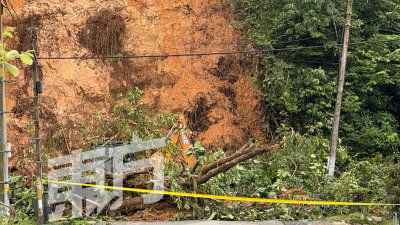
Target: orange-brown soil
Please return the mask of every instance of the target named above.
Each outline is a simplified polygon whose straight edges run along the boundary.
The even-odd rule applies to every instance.
[[[44,142],[50,141],[53,134],[61,129],[64,142],[73,149],[81,146],[76,142],[82,135],[82,124],[95,112],[106,115],[110,106],[110,101],[116,94],[125,92],[137,85],[145,90],[143,102],[152,106],[155,114],[164,113],[181,113],[193,110],[196,106],[196,102],[201,98],[206,107],[207,126],[199,130],[197,140],[204,145],[217,147],[241,145],[250,138],[263,139],[261,119],[260,94],[252,85],[252,57],[236,56],[214,56],[175,57],[148,59],[130,59],[113,63],[96,60],[40,60],[44,88],[42,104]],[[14,7],[19,15],[16,21],[6,15],[6,25],[21,27],[33,24],[37,26],[38,38],[38,47],[40,56],[85,56],[120,52],[131,55],[233,51],[241,49],[240,42],[241,36],[231,27],[232,13],[228,1],[220,0],[55,0],[12,0]],[[12,167],[21,172],[32,171],[32,150],[30,138],[32,134],[31,120],[32,116],[32,92],[29,69],[21,66],[22,74],[16,78],[16,82],[8,86],[7,108],[18,113],[9,116],[9,142],[13,143],[15,153],[11,161]],[[102,50],[94,50],[81,36],[85,34],[85,29],[96,29],[96,22],[104,27],[103,32],[109,32],[116,39],[97,45],[103,46]],[[10,46],[27,49],[29,45],[29,32],[17,32],[17,38]],[[94,37],[104,38],[108,35],[86,32]],[[110,18],[110,23],[102,22],[101,17]],[[115,32],[111,29],[117,25],[120,31]],[[50,154],[58,151],[58,149],[50,149]],[[114,46],[109,49],[105,46],[109,43]]]

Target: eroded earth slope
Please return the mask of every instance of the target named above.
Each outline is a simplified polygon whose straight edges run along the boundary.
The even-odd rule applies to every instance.
[[[111,63],[98,60],[41,60],[41,76],[44,88],[42,104],[44,141],[49,141],[54,133],[62,129],[63,140],[70,150],[81,146],[76,142],[82,134],[83,122],[96,112],[106,117],[112,98],[118,93],[123,93],[138,85],[145,90],[143,101],[151,106],[154,113],[182,113],[186,110],[192,111],[202,106],[202,118],[207,118],[199,130],[197,139],[205,145],[219,147],[240,145],[252,137],[262,139],[260,95],[252,85],[253,57],[212,55],[201,57],[177,57],[130,59]],[[129,55],[160,54],[207,52],[243,50],[240,46],[240,37],[230,24],[232,20],[232,5],[227,1],[217,0],[50,0],[13,0],[13,5],[19,16],[13,19],[6,15],[6,25],[17,27],[17,39],[10,44],[20,50],[30,49],[30,31],[25,28],[32,25],[37,28],[37,37],[40,56],[83,56],[124,54]],[[31,142],[32,94],[29,68],[24,68],[25,72],[16,78],[16,82],[8,86],[8,108],[17,112],[9,117],[9,138],[14,147],[15,153],[11,163],[14,168],[29,171],[33,164],[31,160]]]

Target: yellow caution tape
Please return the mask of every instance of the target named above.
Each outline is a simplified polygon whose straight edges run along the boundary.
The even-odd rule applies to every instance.
[[[293,204],[321,205],[337,205],[360,206],[400,206],[400,204],[378,203],[364,203],[344,202],[322,201],[297,200],[282,200],[276,199],[254,198],[242,197],[228,196],[214,195],[206,194],[190,193],[180,192],[164,191],[141,189],[135,188],[131,188],[112,186],[104,186],[100,185],[79,183],[71,182],[60,181],[46,180],[42,180],[49,183],[54,183],[72,185],[91,187],[106,189],[120,190],[124,191],[144,193],[158,194],[176,196],[189,197],[211,199],[215,199],[237,201],[257,202],[270,203]]]
[[[42,198],[43,192],[43,190],[41,189],[37,189],[37,195],[39,199]]]
[[[42,180],[40,179],[38,179],[37,182],[37,187],[36,185],[37,189],[37,195],[39,199],[41,199],[43,194]]]

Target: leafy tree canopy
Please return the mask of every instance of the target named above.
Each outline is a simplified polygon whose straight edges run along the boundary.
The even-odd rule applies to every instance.
[[[340,52],[345,20],[346,1],[326,0],[236,0],[238,12],[237,26],[244,31],[248,40],[258,49],[270,48],[275,49],[315,46],[319,47],[288,51],[273,51],[262,56],[262,66],[256,77],[256,82],[262,91],[267,106],[266,129],[274,134],[283,123],[304,134],[310,135],[321,134],[329,137],[332,124],[332,118],[335,101]],[[340,134],[343,144],[349,147],[353,155],[364,157],[378,154],[390,154],[395,151],[399,151],[400,145],[399,131],[400,111],[400,24],[400,2],[396,0],[369,0],[365,1],[354,1],[350,41],[349,57],[343,103]]]

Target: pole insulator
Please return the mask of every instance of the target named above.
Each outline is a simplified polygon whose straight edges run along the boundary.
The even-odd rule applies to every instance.
[[[33,60],[33,62],[30,66],[32,71],[35,72],[37,67],[37,63],[36,60]]]
[[[42,85],[41,81],[36,81],[35,84],[35,91],[37,94],[41,94],[43,91]]]

